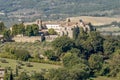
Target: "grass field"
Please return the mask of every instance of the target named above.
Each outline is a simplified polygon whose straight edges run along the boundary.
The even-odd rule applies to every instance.
[[[95,78],[92,80],[117,80],[119,79],[113,78],[104,77],[100,76],[100,77]]]
[[[31,55],[37,54],[40,53],[38,54],[43,54],[45,50],[49,49],[50,47],[51,49],[51,45],[50,44],[52,43],[44,42],[40,43],[42,42],[29,43],[25,42],[26,43],[22,42],[5,42],[7,43],[0,44],[0,52],[4,52],[5,48],[7,47],[19,49],[25,49],[29,51]]]
[[[120,28],[118,27],[105,27],[103,28],[99,28],[96,30],[101,31],[105,31],[108,32],[106,31],[112,32],[117,31],[115,32],[120,32]]]
[[[25,71],[29,73],[29,72],[33,72],[34,70],[35,72],[40,72],[42,69],[48,70],[48,69],[56,69],[62,66],[52,65],[51,64],[44,64],[44,63],[34,63],[34,62],[29,62],[32,65],[32,67],[28,67],[26,66],[26,63],[28,63],[28,62],[22,62],[23,66],[21,66],[21,69],[19,69],[19,72],[22,72]],[[5,67],[11,67],[11,69],[13,69],[14,72],[16,68],[16,65],[18,65],[18,62],[16,60],[12,60],[12,59],[6,59],[4,58],[8,63],[2,63],[2,62],[0,62],[0,66],[1,66],[1,68],[5,68]],[[2,58],[3,59],[3,58]]]
[[[118,18],[104,17],[99,17],[85,16],[81,16],[79,17],[70,17],[71,21],[79,21],[81,19],[86,22],[90,22],[94,25],[96,26],[101,25],[110,24],[110,23],[115,21],[120,22],[120,19]]]
[[[62,67],[61,66],[53,65],[49,64],[37,63],[30,62],[31,65],[33,65],[33,67],[26,67],[25,63],[26,64],[28,62],[22,62],[24,65],[23,67],[22,65],[22,69],[19,69],[19,73],[20,72],[26,71],[27,73],[31,73],[35,71],[36,72],[41,72],[41,69],[47,69],[45,70],[52,69],[54,68],[55,69]],[[12,68],[14,73],[15,71],[16,65],[18,64],[16,60],[8,59],[4,59],[9,63],[1,63],[0,61],[0,66],[3,68],[7,67],[11,67],[11,70]],[[116,78],[112,78],[104,77],[100,76],[100,77],[89,79],[92,80],[118,80]],[[3,58],[2,57],[2,59],[3,59]]]

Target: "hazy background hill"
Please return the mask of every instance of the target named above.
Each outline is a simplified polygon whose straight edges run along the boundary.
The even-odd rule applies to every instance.
[[[21,19],[25,21],[32,21],[36,19],[36,18],[40,18],[44,20],[48,19],[52,20],[59,19],[63,19],[70,16],[79,16],[83,15],[98,16],[110,16],[108,17],[119,16],[120,14],[120,0],[0,0],[0,12],[5,14],[1,14],[0,16],[0,20],[8,21],[8,20],[12,22],[18,20],[18,19],[20,20]]]

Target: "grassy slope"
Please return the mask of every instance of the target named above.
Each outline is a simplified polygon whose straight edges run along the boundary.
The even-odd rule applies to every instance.
[[[79,17],[72,17],[70,18],[72,22],[73,21],[79,21],[81,19],[86,22],[90,22],[94,25],[101,25],[110,24],[110,23],[115,21],[120,22],[119,16],[118,18],[102,17],[97,17],[85,16],[81,16]]]
[[[116,80],[116,78],[113,78],[103,77],[99,76],[101,77],[98,77],[92,80]]]
[[[4,52],[5,48],[7,47],[11,48],[9,47],[19,49],[25,49],[29,51],[31,55],[38,54],[38,53],[43,54],[45,50],[50,49],[51,48],[50,43],[45,42],[41,43],[42,42],[30,43],[16,42],[7,42],[3,44],[0,44],[0,51],[3,52]]]
[[[29,51],[32,56],[35,56],[33,55],[40,53],[41,54],[45,53],[43,52],[49,48],[51,48],[50,45],[50,43],[43,42],[43,43],[38,42],[34,43],[24,43],[10,42],[5,42],[7,43],[0,44],[0,50],[1,54],[4,53],[5,48],[8,47],[20,49],[25,49]],[[38,72],[42,69],[47,69],[56,68],[60,67],[60,66],[48,64],[38,63],[32,63],[32,62],[30,63],[34,66],[32,67],[30,67],[22,66],[23,69],[20,69],[20,71],[25,71],[23,70],[31,72],[32,71],[37,71]],[[11,67],[12,69],[16,69],[15,68],[17,64],[17,61],[16,60],[6,59],[8,63],[1,63],[0,61],[0,66],[3,67]],[[26,64],[26,62],[22,62],[25,64]]]
[[[46,70],[54,68],[59,68],[61,66],[53,65],[49,64],[37,63],[30,62],[31,65],[33,65],[33,67],[26,67],[26,65],[22,66],[21,65],[22,69],[19,69],[20,73],[22,71],[32,72],[33,71],[40,72],[42,68],[43,69],[48,69]],[[4,59],[9,63],[1,63],[0,61],[0,66],[4,68],[7,67],[11,67],[15,72],[14,68],[15,69],[17,64],[18,64],[16,60],[8,59]],[[21,63],[26,64],[28,62],[23,62]]]

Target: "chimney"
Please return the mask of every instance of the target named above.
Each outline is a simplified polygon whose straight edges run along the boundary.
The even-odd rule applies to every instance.
[[[66,22],[66,26],[70,26],[70,22],[71,22],[70,18],[67,18]]]
[[[37,25],[39,26],[39,30],[43,29],[42,28],[42,21],[43,20],[39,19],[37,20],[36,21]]]

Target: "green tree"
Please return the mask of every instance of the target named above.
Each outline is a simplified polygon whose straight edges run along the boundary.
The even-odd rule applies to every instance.
[[[100,34],[101,33],[95,32],[97,31],[93,31],[89,33],[88,41],[89,39],[93,48],[94,53],[99,52],[99,51],[103,52],[103,45],[102,47],[103,43],[103,39]]]
[[[6,27],[5,26],[3,22],[0,22],[0,33],[4,31]]]
[[[104,62],[101,70],[100,73],[101,76],[108,76],[110,72],[110,68],[109,64],[105,62],[105,64]]]
[[[18,34],[18,25],[16,24],[15,23],[12,27],[12,35],[14,36]]]
[[[39,26],[35,24],[33,24],[32,27],[33,32],[33,36],[37,36],[39,32]]]
[[[60,54],[62,52],[66,52],[71,49],[71,48],[75,46],[74,42],[69,38],[66,36],[61,36],[63,37],[59,37],[55,39],[52,43],[52,44],[55,49],[56,51],[56,49],[60,51]]]
[[[4,78],[4,80],[9,80],[9,74],[7,73],[5,73]]]
[[[19,75],[18,80],[30,80],[30,78],[27,74],[26,72],[23,72]]]
[[[77,47],[79,49],[83,51],[82,44],[84,45],[84,44],[88,37],[88,34],[84,32],[82,28],[80,28],[80,31],[76,40],[75,39],[75,44]]]
[[[67,67],[71,67],[77,64],[84,63],[85,63],[87,62],[76,55],[71,53],[66,53],[62,59],[63,63],[64,66]]]
[[[19,34],[23,34],[24,36],[25,32],[25,27],[23,23],[19,24],[14,24],[12,27],[12,35],[14,36]]]
[[[51,35],[56,35],[58,33],[52,28],[50,29],[48,29],[48,34]]]
[[[25,32],[25,27],[23,23],[22,23],[18,25],[18,34],[23,34],[24,36]]]
[[[55,61],[59,60],[54,51],[52,50],[48,50],[46,51],[45,52],[45,57],[46,55],[49,60],[54,60]]]
[[[70,79],[73,80],[87,80],[85,79],[89,78],[90,74],[90,68],[85,64],[81,63],[79,64],[78,64],[69,69]]]
[[[28,36],[32,36],[33,35],[32,26],[31,25],[27,25],[25,35]]]
[[[17,77],[18,75],[18,66],[16,64],[16,71],[15,72]]]
[[[85,56],[82,54],[80,49],[76,48],[72,48],[69,52],[82,58],[83,57]]]
[[[109,37],[109,41],[107,38],[104,42],[103,45],[104,52],[104,56],[109,57],[114,51],[116,46],[117,48],[117,45],[115,45],[115,41],[110,39]]]
[[[39,28],[38,25],[34,24],[32,25],[27,25],[26,30],[25,34],[26,33],[25,35],[30,36],[37,36],[39,32]]]
[[[9,80],[14,80],[12,71],[10,71],[10,75]]]
[[[82,53],[86,56],[87,60],[91,54],[99,52],[103,52],[103,39],[98,32],[94,31],[90,32],[91,33],[86,33],[81,29],[80,35],[79,33],[77,40],[76,38],[75,42],[77,47],[78,48],[81,50],[81,54]]]
[[[34,73],[36,74],[32,75],[30,80],[45,80],[43,75],[40,73]]]
[[[101,70],[103,66],[102,67],[103,63],[103,57],[101,55],[97,54],[92,54],[89,59],[88,61],[89,63],[90,69],[91,67],[92,72],[95,76],[98,75],[100,75],[100,70]]]
[[[114,52],[109,62],[110,70],[110,76],[111,76],[115,77],[120,71],[120,50],[116,50],[118,51],[115,51],[115,54]]]
[[[4,30],[3,33],[4,38],[6,41],[10,41],[11,39],[11,31],[9,30]]]
[[[71,68],[67,68],[53,69],[49,70],[47,76],[46,76],[48,80],[86,80],[89,76],[90,70],[88,66],[83,64],[78,64],[76,65]]]
[[[19,49],[15,50],[14,55],[15,53],[16,58],[21,60],[26,61],[31,57],[28,51],[26,50],[22,50],[20,49],[18,50]]]
[[[70,76],[69,71],[68,70],[64,68],[59,68],[61,69],[53,69],[49,70],[47,75],[46,75],[48,80],[71,80],[69,76]]]
[[[5,46],[5,50],[7,53],[14,54],[15,50],[15,47],[9,46]]]

